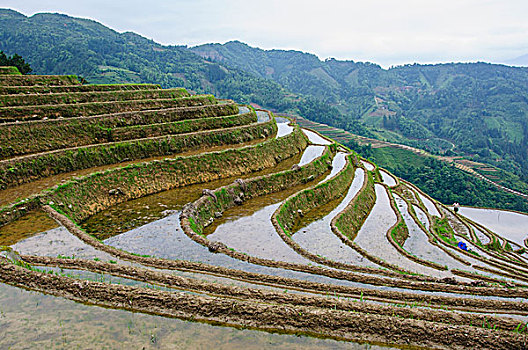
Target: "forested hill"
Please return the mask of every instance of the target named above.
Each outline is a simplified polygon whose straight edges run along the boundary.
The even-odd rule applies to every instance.
[[[35,74],[74,74],[82,76],[92,83],[135,82],[158,83],[165,87],[181,86],[199,93],[212,93],[219,97],[235,99],[239,102],[252,102],[277,111],[299,113],[311,119],[347,129],[353,132],[435,150],[449,150],[474,155],[475,159],[513,170],[527,180],[528,173],[528,68],[518,68],[482,63],[468,64],[408,65],[385,70],[375,64],[333,60],[320,61],[316,56],[302,52],[277,50],[265,51],[239,42],[205,45],[190,49],[184,46],[164,46],[133,33],[119,33],[94,21],[55,14],[42,13],[29,17],[11,10],[0,10],[0,49],[7,54],[20,54],[30,63]]]
[[[42,13],[29,17],[12,10],[0,9],[0,49],[7,54],[17,53],[30,63],[34,74],[73,74],[81,76],[91,83],[156,83],[166,87],[184,87],[198,93],[210,93],[222,98],[230,98],[242,103],[252,102],[275,110],[296,112],[320,121],[338,123],[345,128],[344,117],[336,109],[313,98],[307,98],[293,94],[274,81],[262,78],[239,69],[208,61],[197,55],[184,46],[164,46],[131,32],[119,33],[95,21],[58,14]]]
[[[298,51],[266,50],[251,47],[243,43],[235,41],[224,44],[210,44],[191,48],[197,53],[206,58],[248,71],[277,82],[293,92],[314,96],[339,108],[342,113],[378,129],[378,136],[392,141],[401,142],[433,150],[450,149],[454,143],[457,151],[474,155],[475,159],[488,162],[507,169],[511,166],[526,179],[528,170],[528,68],[512,67],[484,63],[423,65],[405,65],[386,70],[375,64],[331,59],[321,61],[316,56]]]

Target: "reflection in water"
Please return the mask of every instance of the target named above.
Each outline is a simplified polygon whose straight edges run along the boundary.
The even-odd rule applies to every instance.
[[[342,152],[338,152],[334,158],[332,162],[332,169],[329,175],[324,179],[323,178],[322,183],[336,175],[345,167],[346,163],[346,159],[347,153]]]
[[[192,185],[161,192],[134,200],[128,201],[109,208],[85,220],[81,225],[85,230],[98,238],[103,239],[128,231],[172,214],[174,211],[178,211],[187,203],[197,200],[202,194],[203,189],[213,189],[230,184],[238,178],[250,178],[265,175],[290,169],[293,165],[298,163],[301,158],[301,154],[280,162],[277,166],[259,171],[235,177],[223,179],[201,184]]]
[[[65,228],[61,226],[41,233],[20,241],[12,246],[13,249],[21,254],[58,257],[59,255],[64,256],[90,259],[97,258],[105,261],[116,260],[116,258],[104,252],[98,250],[87,244],[72,234]]]
[[[325,146],[317,146],[309,145],[305,150],[300,161],[299,161],[298,165],[301,166],[305,165],[311,162],[322,155],[325,149]]]
[[[361,162],[365,168],[369,171],[373,171],[375,168],[371,163],[364,160],[361,160]]]
[[[429,230],[430,226],[430,223],[426,213],[419,207],[417,205],[413,204],[413,208],[419,221],[424,225],[427,230]]]
[[[283,137],[290,134],[294,131],[294,127],[290,126],[288,120],[288,122],[281,123],[277,123],[277,129],[278,127],[276,138]]]
[[[478,223],[504,238],[516,243],[521,246],[524,246],[524,240],[528,238],[528,215],[519,213],[502,210],[477,208],[461,207],[459,213]]]
[[[332,142],[322,137],[318,134],[310,130],[304,129],[302,129],[303,133],[307,136],[309,140],[312,144],[321,145],[328,145],[332,144]]]
[[[58,227],[59,225],[44,212],[40,210],[35,210],[10,223],[0,227],[0,246],[9,246],[14,244],[19,241],[23,240],[36,234],[45,231]]]
[[[314,222],[296,232],[292,237],[298,244],[306,250],[312,253],[317,254],[335,261],[363,266],[378,267],[377,265],[366,259],[354,250],[341,242],[341,240],[331,231],[330,223],[333,218],[346,207],[362,187],[364,180],[364,170],[360,168],[356,169],[354,180],[345,197],[340,199],[339,205],[321,219]]]
[[[389,174],[385,171],[384,170],[380,170],[380,172],[383,182],[390,187],[392,187],[396,186],[397,183],[393,176]]]
[[[222,242],[233,249],[261,258],[303,264],[308,264],[310,261],[298,254],[280,238],[271,222],[271,217],[281,203],[277,203],[265,207],[257,211],[252,216],[241,217],[235,220],[227,222],[217,227],[214,233],[208,236],[208,240]]]
[[[461,269],[467,269],[467,266],[452,258],[439,248],[430,243],[426,234],[414,220],[409,213],[407,203],[398,195],[394,194],[394,197],[400,212],[401,213],[409,232],[409,236],[402,247],[410,253],[422,259],[438,263],[441,265],[446,265],[450,269],[456,268]]]
[[[185,321],[176,319],[86,305],[65,299],[13,287],[0,283],[0,297],[2,301],[0,317],[0,327],[3,335],[0,339],[0,349],[56,348],[92,348],[94,344],[111,349],[226,349],[243,348],[248,350],[269,348],[280,349],[384,349],[375,345],[353,343],[291,335],[275,334],[251,330],[246,330]]]
[[[438,210],[431,200],[430,200],[421,193],[417,191],[419,197],[423,203],[426,208],[428,212],[431,216],[435,216],[439,217],[441,216]]]
[[[375,184],[376,196],[376,202],[372,210],[364,224],[359,231],[355,241],[358,245],[373,255],[378,257],[390,263],[410,271],[437,277],[445,277],[451,275],[449,272],[439,271],[416,263],[402,256],[388,240],[386,234],[391,227],[395,224],[397,219],[396,215],[391,207],[387,191],[382,185]]]

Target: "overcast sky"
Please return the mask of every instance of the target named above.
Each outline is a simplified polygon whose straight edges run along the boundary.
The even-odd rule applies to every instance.
[[[388,66],[415,62],[424,63],[471,61],[503,62],[528,53],[528,0],[352,0],[346,1],[324,0],[320,1],[306,0],[158,0],[94,0],[88,1],[66,0],[0,0],[0,7],[11,8],[28,15],[40,12],[57,12],[96,20],[120,32],[132,31],[164,44],[180,44],[192,46],[204,43],[237,40],[266,49],[294,49],[314,53],[322,59],[332,57],[357,61],[369,61]]]

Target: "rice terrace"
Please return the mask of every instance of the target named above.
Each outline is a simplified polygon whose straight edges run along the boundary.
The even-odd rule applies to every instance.
[[[183,89],[162,89],[156,84],[124,84],[102,85],[81,84],[75,76],[21,75],[15,67],[2,67],[0,74],[0,225],[1,348],[19,348],[18,342],[30,341],[34,346],[79,348],[97,340],[109,347],[182,347],[195,336],[191,347],[205,346],[215,338],[230,342],[233,347],[331,348],[528,349],[528,242],[522,232],[510,228],[528,227],[526,215],[502,210],[487,214],[507,216],[508,224],[497,228],[481,209],[463,207],[458,213],[341,144],[268,111],[207,95],[194,95]],[[69,321],[37,335],[31,329],[58,324],[63,316]],[[174,338],[172,328],[180,326],[179,337]]]

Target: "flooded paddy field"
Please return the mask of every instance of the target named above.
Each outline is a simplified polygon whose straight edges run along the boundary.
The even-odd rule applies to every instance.
[[[182,321],[177,319],[120,310],[116,310],[87,305],[64,299],[0,284],[0,299],[2,303],[0,310],[0,328],[2,332],[0,347],[5,349],[48,348],[89,348],[91,344],[98,344],[99,348],[113,349],[122,348],[169,349],[203,349],[212,347],[220,349],[244,348],[251,349],[261,349],[265,348],[284,349],[397,349],[393,347],[355,343],[291,335],[277,334],[211,325],[204,323]]]
[[[35,138],[36,144],[21,145],[7,138],[13,150],[39,160],[7,168],[9,157],[0,163],[5,168],[0,201],[0,348],[96,348],[191,349],[201,348],[296,349],[452,349],[526,349],[528,338],[526,286],[528,282],[528,260],[524,255],[523,216],[516,213],[498,213],[462,208],[462,217],[343,146],[285,118],[275,118],[271,113],[223,100],[220,104],[211,96],[189,95],[183,89],[173,103],[183,107],[175,109],[165,101],[147,100],[145,110],[125,101],[128,111],[102,114],[99,100],[83,110],[94,117],[67,116],[51,122],[24,114],[36,97],[29,94],[21,99],[24,107],[10,113],[23,122],[0,124],[7,132],[22,135],[36,127],[44,129]],[[60,140],[53,152],[62,156],[54,176],[39,178],[39,164],[54,164],[39,142],[53,148],[46,128],[68,126],[81,146],[60,154],[68,140]],[[119,162],[110,161],[91,125],[93,118],[108,124],[106,139],[111,139],[113,131],[124,132],[122,123],[134,125],[121,145],[125,151]],[[207,132],[188,132],[174,154],[159,156],[168,145],[174,122],[186,121],[191,131],[204,127]],[[108,165],[73,171],[88,166],[94,158]],[[68,113],[79,113],[72,102]]]
[[[501,237],[511,241],[522,247],[526,239],[528,239],[528,215],[520,213],[501,210],[479,208],[461,207],[459,213],[464,216],[496,233]]]

